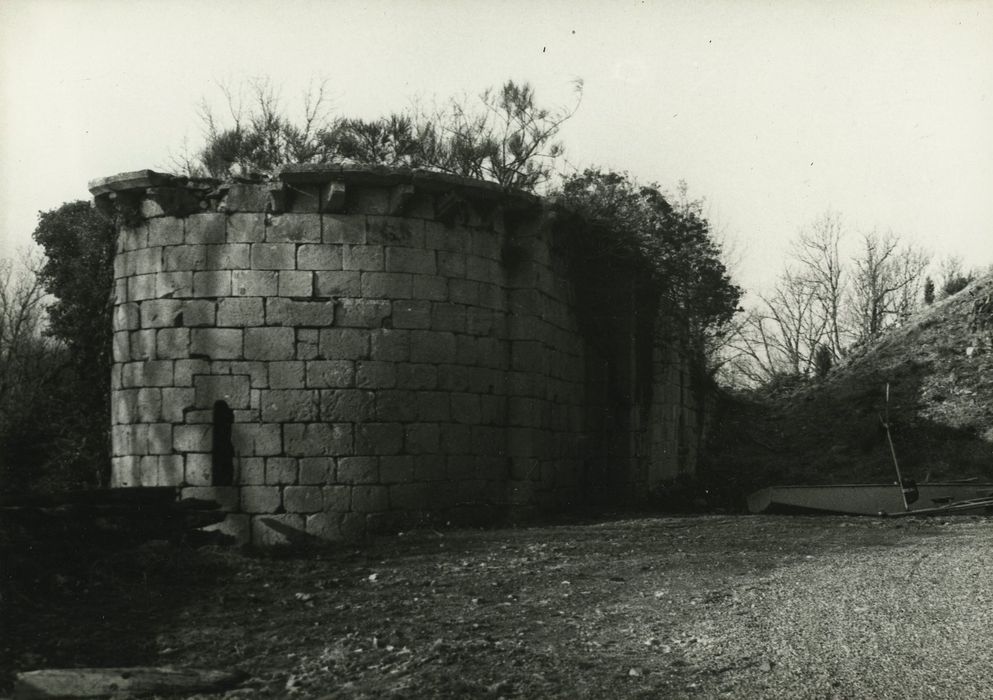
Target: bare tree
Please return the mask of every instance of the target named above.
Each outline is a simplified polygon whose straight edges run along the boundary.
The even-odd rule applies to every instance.
[[[822,317],[826,332],[826,344],[835,359],[841,357],[848,342],[848,333],[843,320],[844,298],[848,281],[839,250],[844,234],[841,217],[837,212],[827,211],[802,231],[793,243],[791,253],[797,265],[797,274],[805,283],[810,293],[815,297],[818,312]]]
[[[889,326],[903,321],[917,308],[923,273],[929,261],[929,255],[922,249],[913,245],[901,245],[900,238],[891,232],[882,235],[876,230],[862,235],[861,248],[854,260],[853,282],[850,295],[850,312],[853,317],[859,341],[866,341],[877,337]]]

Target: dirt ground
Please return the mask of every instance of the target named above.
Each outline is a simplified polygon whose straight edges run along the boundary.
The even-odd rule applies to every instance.
[[[218,547],[184,548],[157,541],[125,552],[68,552],[7,558],[3,599],[0,694],[10,691],[14,671],[71,666],[173,665],[245,671],[245,683],[221,697],[380,698],[384,697],[627,698],[960,698],[993,697],[993,649],[988,639],[993,619],[993,520],[979,518],[911,519],[697,516],[628,518],[515,529],[418,531],[318,552],[253,554]]]

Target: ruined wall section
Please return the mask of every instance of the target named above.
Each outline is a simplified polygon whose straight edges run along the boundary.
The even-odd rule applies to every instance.
[[[552,253],[540,202],[523,194],[509,195],[483,183],[429,174],[302,166],[285,170],[271,183],[226,184],[182,179],[141,171],[90,183],[98,203],[120,219],[115,275],[113,398],[113,484],[184,486],[184,495],[218,499],[231,513],[225,528],[258,543],[282,541],[291,531],[334,539],[428,517],[484,519],[509,507],[566,505],[576,499],[583,481],[577,463],[584,427],[584,347],[578,334],[572,287]]]

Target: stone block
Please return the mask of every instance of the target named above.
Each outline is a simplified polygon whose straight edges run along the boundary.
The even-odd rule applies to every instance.
[[[399,389],[422,390],[429,390],[438,388],[438,367],[430,364],[420,364],[402,363],[397,365],[397,374],[396,385]]]
[[[452,333],[420,330],[411,332],[411,361],[417,363],[450,364],[455,361],[455,338]]]
[[[244,243],[229,243],[218,245],[207,245],[206,250],[206,269],[211,270],[224,270],[247,269],[250,264],[250,244]]]
[[[286,454],[301,457],[332,456],[351,455],[353,450],[353,433],[351,424],[305,423],[290,423],[283,426],[283,441]]]
[[[217,302],[216,322],[219,327],[243,327],[262,326],[265,322],[265,311],[262,298],[256,297],[245,297],[243,298],[230,298],[222,299]]]
[[[354,486],[351,490],[351,510],[356,513],[365,513],[380,512],[388,510],[390,505],[389,498],[389,489],[385,486],[370,485],[366,486]]]
[[[195,393],[193,389],[168,387],[162,389],[162,420],[174,423],[183,423],[185,410],[194,408],[195,398]]]
[[[190,452],[209,453],[212,449],[212,425],[176,425],[173,431],[173,449],[178,452]]]
[[[466,312],[466,332],[472,335],[483,336],[489,335],[494,331],[499,320],[497,313],[492,310],[471,307],[467,307]]]
[[[284,243],[258,243],[251,245],[251,266],[253,270],[294,270],[296,263],[296,245]]]
[[[464,278],[466,275],[466,257],[464,253],[447,251],[438,251],[436,256],[437,264],[437,273],[439,276],[452,278]]]
[[[333,459],[328,457],[304,457],[299,460],[299,466],[298,483],[302,485],[322,485],[328,483],[333,475],[334,463]]]
[[[164,249],[160,246],[152,246],[147,248],[135,251],[131,253],[135,268],[135,274],[141,275],[148,274],[152,274],[164,271]]]
[[[266,459],[266,472],[265,477],[267,485],[279,485],[296,484],[298,475],[298,460],[286,457],[271,457]]]
[[[268,457],[282,454],[282,430],[280,424],[270,423],[268,424],[257,424],[253,425],[253,438],[254,454],[257,456],[264,456]]]
[[[303,361],[277,361],[268,363],[268,387],[274,389],[299,389],[306,388],[305,373],[305,365]]]
[[[370,420],[375,417],[374,393],[357,389],[327,389],[320,392],[321,407],[320,412],[321,420],[327,422],[362,422]]]
[[[355,363],[347,360],[314,360],[306,362],[306,382],[307,386],[314,389],[347,388],[355,385]]]
[[[438,424],[430,423],[418,423],[405,426],[404,451],[408,454],[414,455],[427,454],[437,454],[440,442],[440,432]]]
[[[227,222],[226,239],[228,243],[259,243],[264,241],[265,227],[265,215],[261,213],[233,213],[228,216]]]
[[[479,395],[468,393],[453,393],[451,397],[452,416],[454,421],[462,423],[473,424],[479,424],[481,417],[481,412],[479,399]]]
[[[375,409],[376,420],[384,422],[410,422],[417,419],[416,395],[413,391],[384,389],[376,392]]]
[[[364,186],[356,188],[349,189],[349,211],[370,215],[386,215],[389,211],[390,189],[385,187]]]
[[[414,457],[414,473],[413,480],[421,482],[440,482],[444,481],[448,478],[446,466],[446,458],[437,454],[425,454]],[[434,489],[432,492],[432,507],[439,507]]]
[[[360,271],[317,271],[315,275],[315,284],[317,295],[323,297],[358,297],[361,293]]]
[[[238,510],[240,499],[240,488],[233,486],[192,486],[181,489],[180,494],[180,500],[192,499],[217,502],[223,511],[231,511]]]
[[[115,305],[125,303],[128,301],[127,294],[127,278],[114,279],[114,288],[112,301]]]
[[[213,270],[211,271],[201,271],[195,272],[193,282],[194,296],[199,297],[223,297],[231,295],[231,272],[228,270],[221,271]]]
[[[215,360],[232,359],[237,359],[242,356],[243,336],[243,331],[239,329],[195,328],[191,330],[190,354],[204,356]]]
[[[305,486],[288,486],[284,489],[283,496],[283,507],[287,512],[296,513],[314,513],[322,510],[323,506],[323,500],[321,488],[319,486],[307,485]]]
[[[113,314],[113,326],[115,330],[121,331],[138,329],[140,326],[140,306],[136,303],[125,303],[116,305]]]
[[[268,325],[278,326],[301,327],[306,326],[324,328],[335,325],[336,305],[334,301],[303,301],[277,297],[266,300],[266,321]]]
[[[393,388],[396,384],[396,364],[391,362],[361,361],[356,363],[355,374],[355,385],[360,388],[375,389]]]
[[[275,513],[281,505],[280,491],[278,487],[272,486],[245,486],[241,488],[240,501],[240,509],[247,513]]]
[[[422,248],[424,244],[423,221],[408,218],[398,217],[368,216],[367,221],[366,241],[370,244],[391,245],[415,248]]]
[[[414,511],[430,508],[430,489],[426,483],[399,483],[389,487],[391,509],[398,510]]]
[[[369,332],[361,329],[347,328],[320,329],[319,342],[320,340],[319,352],[322,357],[329,359],[344,359],[351,360],[369,358]]]
[[[316,359],[320,356],[319,349],[319,329],[302,328],[296,330],[296,359],[301,360],[307,360]]]
[[[112,353],[114,362],[127,362],[130,358],[130,352],[129,333],[125,330],[113,332]]]
[[[437,274],[437,268],[434,250],[388,246],[386,250],[385,263],[385,269],[390,272],[406,272],[427,275]]]
[[[503,270],[499,263],[493,260],[472,255],[466,256],[466,275],[467,279],[492,284],[501,284],[503,279]]]
[[[440,391],[421,391],[417,393],[418,416],[420,420],[426,422],[445,422],[451,420],[451,413],[450,396],[448,392]]]
[[[154,299],[156,296],[156,290],[155,286],[156,274],[141,274],[134,276],[128,278],[128,299],[132,301],[141,301]]]
[[[137,397],[137,413],[139,421],[149,423],[162,421],[161,412],[162,407],[161,398],[161,389],[157,388],[143,388],[138,390]]]
[[[198,359],[179,359],[174,364],[174,384],[178,387],[193,387],[193,376],[200,374],[206,374],[210,373],[210,365],[206,360]]]
[[[203,375],[194,377],[195,401],[195,407],[205,409],[212,409],[216,401],[224,401],[231,408],[248,408],[250,404],[250,383],[248,375]]]
[[[174,322],[176,316],[182,308],[182,302],[178,300],[164,299],[157,299],[143,302],[140,306],[141,324],[143,328],[155,328],[170,327],[176,324]]]
[[[276,296],[278,289],[278,272],[266,270],[232,270],[232,295],[238,297],[261,297]]]
[[[191,215],[185,219],[185,240],[187,244],[224,244],[226,235],[226,216],[222,213],[207,212]]]
[[[361,279],[361,291],[363,296],[369,298],[398,299],[409,299],[412,294],[412,276],[407,273],[377,272],[363,272]]]
[[[355,455],[394,455],[401,452],[403,445],[403,426],[399,423],[366,423],[355,425]]]
[[[312,421],[317,419],[318,415],[317,391],[301,390],[262,390],[260,398],[261,404],[261,413],[263,421],[277,423],[295,421]]]
[[[134,227],[123,225],[119,229],[117,242],[118,246],[118,252],[129,251],[147,247],[149,244],[147,223],[141,223]],[[159,242],[158,245],[164,245]]]
[[[164,387],[173,385],[173,362],[170,360],[155,360],[142,363],[137,363],[141,368],[141,385],[148,387]]]
[[[329,244],[305,244],[299,246],[297,253],[297,270],[340,270],[342,266],[342,253],[341,246]]]
[[[351,495],[352,487],[347,485],[329,485],[322,488],[323,496],[323,510],[340,513],[349,511],[351,508]]]
[[[382,300],[350,299],[343,299],[336,303],[334,325],[344,327],[378,328],[383,326],[384,320],[390,316],[392,310],[390,302]]]
[[[433,301],[444,301],[448,300],[448,280],[442,277],[426,275],[412,275],[412,298]]]
[[[294,357],[295,349],[295,331],[291,328],[247,328],[244,332],[244,357],[249,360],[274,360],[285,359]]]
[[[185,480],[185,461],[183,455],[162,455],[157,458],[155,484],[157,486],[179,486]]]
[[[342,270],[371,271],[383,271],[385,260],[384,248],[380,246],[362,245],[343,245],[342,250]]]
[[[410,335],[406,330],[376,329],[367,333],[371,343],[370,358],[377,361],[396,362],[401,363],[410,360]]]
[[[156,273],[156,279],[155,283],[156,295],[159,299],[184,298],[193,296],[193,271],[168,271]]]
[[[465,252],[469,244],[468,232],[459,228],[450,228],[440,221],[425,221],[425,247],[438,250],[444,250],[456,252]]]
[[[209,532],[218,532],[233,538],[236,543],[240,545],[246,545],[250,543],[251,539],[251,516],[244,514],[228,513],[224,520],[219,523],[207,526],[203,530]]]
[[[365,217],[350,215],[332,215],[326,214],[322,216],[323,226],[323,242],[327,244],[342,244],[357,245],[365,243]]]
[[[324,540],[335,541],[342,538],[342,534],[340,526],[340,513],[333,513],[322,512],[306,516],[305,523],[305,530],[307,534]]]
[[[182,302],[181,313],[174,320],[178,322],[174,325],[183,326],[188,328],[201,327],[212,327],[215,325],[217,304],[214,300],[198,299],[189,299]]]
[[[453,279],[449,281],[449,297],[452,302],[472,306],[478,305],[480,296],[480,286],[478,282],[460,279]]]
[[[507,305],[506,295],[502,286],[495,284],[480,283],[479,290],[479,305],[491,309],[502,311],[506,309]]]
[[[469,425],[450,423],[440,425],[441,453],[451,455],[464,455],[471,454],[472,449],[471,434],[471,429]],[[457,417],[453,414],[453,419]]]
[[[190,453],[185,456],[185,483],[192,486],[208,486],[212,485],[212,458],[210,453]]]
[[[308,271],[296,271],[284,270],[279,272],[278,294],[282,297],[312,297],[314,292],[313,273]]]
[[[220,207],[229,214],[228,221],[228,234],[230,238],[231,221],[236,217],[256,217],[261,218],[263,214],[233,214],[233,212],[265,212],[269,202],[269,195],[268,188],[263,184],[234,183],[229,185]]]
[[[134,487],[140,485],[140,456],[128,455],[130,456],[113,457],[111,461],[112,470],[111,481],[111,487]]]
[[[163,252],[163,271],[191,271],[204,270],[206,266],[206,245],[184,245],[182,246],[174,246],[165,248]]]
[[[319,233],[320,220],[316,213],[321,209],[321,186],[316,184],[309,184],[295,183],[286,187],[290,195],[288,199],[289,209],[295,215],[307,215],[313,219]]]
[[[136,360],[149,360],[157,357],[156,338],[157,332],[153,329],[145,329],[147,330],[135,331],[130,334],[129,342],[131,355],[131,359]]]
[[[369,456],[348,456],[337,459],[336,479],[343,484],[372,484],[379,483],[378,458]]]
[[[432,323],[431,302],[420,300],[407,300],[403,301],[393,301],[392,314],[393,327],[399,329],[427,329],[431,327]]]
[[[237,479],[237,483],[241,485],[265,485],[265,462],[263,458],[259,457],[240,457],[238,461],[238,467],[239,471]]]
[[[384,484],[396,484],[405,483],[414,479],[414,458],[408,455],[397,455],[389,457],[379,457],[379,481]]]
[[[460,304],[448,303],[436,303],[431,304],[430,319],[430,326],[431,330],[448,331],[463,333],[466,331],[466,307]]]
[[[273,547],[293,545],[304,530],[304,515],[294,513],[284,513],[279,515],[267,514],[260,514],[252,518],[251,525],[251,541],[253,546],[260,547]]]

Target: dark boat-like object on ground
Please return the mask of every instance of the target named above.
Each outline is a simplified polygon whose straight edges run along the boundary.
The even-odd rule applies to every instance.
[[[969,482],[937,482],[918,484],[906,481],[903,486],[897,483],[885,484],[861,484],[802,486],[773,486],[751,493],[746,500],[750,513],[828,513],[854,515],[912,515],[993,513],[993,483]]]

